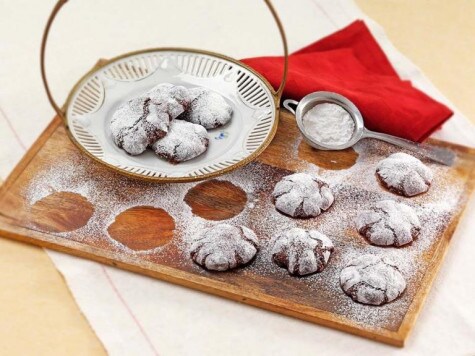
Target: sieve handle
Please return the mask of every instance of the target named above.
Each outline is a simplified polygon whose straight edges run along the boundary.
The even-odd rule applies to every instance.
[[[402,138],[378,132],[371,131],[367,129],[365,129],[363,134],[363,138],[372,138],[384,141],[399,147],[409,150],[413,152],[418,153],[434,161],[448,166],[452,166],[454,162],[455,158],[455,154],[451,151],[447,149],[440,147],[433,146],[429,144],[415,142]]]
[[[295,100],[289,99],[287,99],[283,101],[283,104],[284,108],[285,108],[294,115],[296,115],[296,110],[298,106],[299,102]],[[293,106],[290,105],[294,105],[295,107],[295,109],[291,107]]]
[[[67,2],[69,0],[58,0],[49,17],[44,30],[41,44],[40,57],[41,76],[46,94],[51,105],[59,117],[64,119],[64,112],[58,105],[54,99],[51,92],[47,78],[45,68],[45,54],[46,46],[51,26],[60,10]],[[270,0],[263,0],[267,6],[278,28],[280,36],[282,41],[284,53],[284,68],[281,82],[279,87],[277,90],[273,89],[272,93],[275,99],[277,107],[279,107],[282,94],[285,86],[288,69],[288,49],[286,37],[281,21],[276,12]]]

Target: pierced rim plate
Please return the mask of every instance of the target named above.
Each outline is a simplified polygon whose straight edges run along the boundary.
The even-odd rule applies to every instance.
[[[68,100],[66,110],[66,124],[70,135],[78,147],[95,159],[122,173],[146,179],[166,182],[193,181],[219,175],[248,163],[260,154],[271,141],[277,128],[277,111],[274,97],[267,82],[259,75],[241,63],[217,54],[190,50],[163,50],[158,49],[134,53],[114,59],[104,66],[87,74],[73,90]],[[131,156],[114,144],[109,125],[113,113],[123,102],[147,91],[159,83],[170,83],[187,87],[203,86],[218,93],[233,107],[233,115],[231,121],[225,126],[208,131],[210,142],[207,152],[191,160],[174,165],[158,157],[150,149],[138,156]]]

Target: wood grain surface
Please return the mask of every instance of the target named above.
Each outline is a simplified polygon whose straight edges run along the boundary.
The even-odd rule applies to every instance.
[[[212,179],[198,184],[187,192],[184,200],[191,208],[194,214],[209,220],[223,220],[231,218],[239,214],[245,207],[247,200],[247,194],[240,188],[227,181],[221,181],[216,179]]]
[[[58,119],[55,119],[0,189],[0,231],[3,236],[55,249],[224,297],[398,346],[402,346],[413,325],[444,255],[465,203],[473,189],[475,160],[475,152],[467,148],[435,141],[437,145],[448,147],[458,153],[458,163],[451,171],[450,179],[464,184],[465,193],[459,209],[453,212],[450,222],[441,230],[436,244],[426,252],[421,263],[428,264],[421,279],[411,284],[408,307],[402,309],[390,320],[384,320],[381,326],[359,323],[344,315],[331,303],[331,292],[321,291],[317,298],[305,288],[305,279],[290,278],[280,269],[268,275],[261,275],[248,269],[222,274],[205,273],[185,258],[173,241],[181,239],[173,218],[165,210],[145,205],[136,206],[120,211],[108,229],[108,237],[99,230],[86,237],[71,229],[87,225],[91,212],[100,209],[81,195],[64,192],[55,192],[28,207],[24,193],[36,177],[59,162],[63,165],[87,166],[91,177],[102,182],[104,191],[111,188],[111,182],[120,182],[120,188],[113,191],[117,199],[125,199],[153,187],[153,183],[141,182],[121,176],[82,156],[68,138]],[[283,113],[281,117],[278,133],[269,148],[259,157],[256,169],[266,170],[266,188],[261,189],[258,198],[262,201],[268,199],[272,187],[281,177],[297,170],[308,161],[330,170],[340,170],[355,164],[357,156],[355,150],[336,152],[315,151],[299,139],[299,134],[290,115]],[[211,180],[193,185],[184,199],[195,215],[208,220],[221,220],[240,214],[246,206],[247,195],[239,188],[224,180]],[[248,225],[255,228],[260,224],[260,211],[257,207],[249,216]],[[163,245],[161,254],[136,254],[127,252],[152,250]],[[299,142],[297,147],[299,159],[288,159],[295,142]],[[349,232],[357,245],[365,244],[356,233]],[[356,187],[354,193],[360,196],[365,187]],[[336,204],[332,209],[337,212],[345,210]],[[61,234],[65,231],[70,231],[67,239]],[[68,208],[57,212],[58,206]],[[119,248],[117,244],[124,245],[126,249]],[[369,154],[381,154],[375,151]]]
[[[108,232],[111,237],[129,248],[136,251],[152,249],[167,244],[173,238],[175,227],[174,219],[164,210],[148,206],[140,206],[130,208],[120,213],[109,227]]]
[[[29,219],[36,228],[52,232],[66,232],[75,230],[87,224],[94,211],[94,207],[89,201],[79,194],[68,192],[56,192],[36,202],[29,211]]]

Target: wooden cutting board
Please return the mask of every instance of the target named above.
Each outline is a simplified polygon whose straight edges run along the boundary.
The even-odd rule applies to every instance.
[[[431,141],[435,145],[447,147],[458,154],[454,167],[444,167],[429,163],[435,174],[435,182],[428,193],[414,198],[403,198],[386,191],[378,182],[374,174],[375,165],[381,159],[398,150],[389,145],[369,139],[346,151],[334,152],[316,151],[302,141],[292,117],[284,112],[281,116],[277,135],[267,150],[253,163],[216,179],[198,183],[162,184],[139,181],[115,173],[84,156],[71,142],[58,118],[53,121],[21,161],[0,189],[0,232],[2,236],[54,249],[259,307],[401,347],[413,326],[438,269],[441,264],[451,238],[475,185],[475,150],[439,141]],[[408,286],[404,296],[382,307],[366,306],[354,302],[338,287],[339,271],[350,258],[364,253],[388,255],[401,264]],[[204,229],[222,221],[247,226],[255,230],[260,240],[261,249],[255,261],[244,269],[221,273],[206,272],[189,259],[189,242]],[[371,246],[354,230],[353,221],[356,213],[372,202],[388,198],[404,202],[417,208],[424,226],[420,238],[407,247],[398,249]],[[271,262],[269,256],[272,237],[281,230],[295,226],[318,229],[333,239],[336,249],[324,272],[309,277],[295,278]],[[276,182],[286,175],[296,171],[316,172],[327,179],[335,191],[335,202],[329,211],[314,219],[296,220],[281,215],[273,208],[270,194]]]

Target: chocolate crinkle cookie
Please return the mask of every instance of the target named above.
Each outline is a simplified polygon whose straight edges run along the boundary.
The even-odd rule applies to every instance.
[[[376,203],[368,209],[358,214],[356,221],[357,230],[362,235],[367,238],[370,243],[380,246],[402,246],[412,242],[419,234],[421,229],[421,225],[418,217],[414,209],[407,205],[390,200],[384,200]]]
[[[190,255],[193,261],[205,269],[213,271],[224,271],[240,267],[245,265],[252,261],[258,250],[258,241],[257,237],[253,231],[243,226],[234,226],[227,224],[219,224],[204,232],[200,239],[193,244]]]
[[[382,305],[391,302],[400,296],[406,288],[406,281],[396,265],[387,258],[369,254],[358,257],[352,261],[340,272],[340,284],[344,292],[348,295],[355,301],[363,304],[376,305]]]
[[[304,173],[296,173],[285,177],[276,184],[273,193],[273,197],[276,209],[283,213],[292,217],[305,218],[318,216],[332,205],[334,197],[327,183],[317,176]]]
[[[132,155],[138,155],[145,151],[149,145],[161,137],[165,136],[168,130],[170,119],[168,114],[158,112],[155,107],[150,108],[150,100],[145,97],[135,98],[120,106],[113,115],[110,126],[113,139],[117,146],[123,149],[128,153]]]
[[[379,162],[376,172],[382,183],[390,190],[400,195],[411,197],[428,191],[432,181],[433,177],[432,171],[418,159],[405,153],[400,152],[391,155]]]
[[[202,87],[198,87],[189,89],[189,94],[191,101],[188,108],[179,118],[193,123],[202,125],[207,129],[213,129],[224,125],[230,121],[233,111],[231,107],[221,95]]]
[[[187,95],[187,88],[176,86],[169,84],[160,84],[145,94],[130,100],[120,106],[113,114],[110,127],[114,142],[128,153],[132,155],[137,155],[142,153],[153,143],[167,134],[171,121],[186,110],[189,104],[190,99]]]
[[[188,89],[182,86],[178,86],[168,83],[160,84],[148,91],[145,95],[150,98],[152,104],[156,105],[161,110],[169,113],[171,119],[175,119],[189,108],[192,98]]]
[[[273,261],[279,266],[287,269],[290,274],[298,276],[308,275],[317,272],[321,272],[326,266],[334,249],[333,243],[327,236],[315,230],[306,230],[299,228],[293,228],[284,232],[277,237],[271,252]]]
[[[205,128],[200,125],[195,124],[180,120],[173,120],[170,125],[168,134],[154,143],[152,148],[156,154],[174,164],[189,160],[198,156],[205,152],[209,144],[208,134]]]

